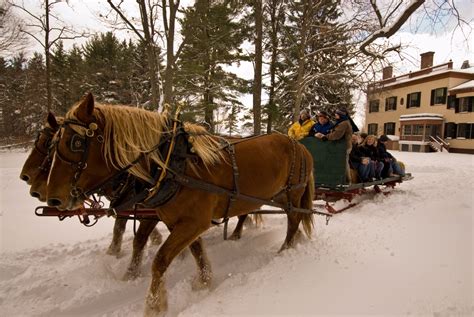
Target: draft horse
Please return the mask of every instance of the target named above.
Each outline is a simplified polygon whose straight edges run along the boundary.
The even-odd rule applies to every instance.
[[[58,131],[65,118],[55,116],[49,112],[43,130],[40,130],[34,143],[33,147],[22,168],[20,175],[20,179],[24,180],[30,187],[30,195],[43,202],[46,202],[46,188],[47,180],[51,165],[52,158],[55,148],[51,146],[54,134]],[[142,219],[139,226],[133,241],[132,257],[123,279],[126,280],[134,279],[139,275],[143,251],[149,236],[152,243],[156,245],[161,244],[162,238],[160,233],[155,227],[159,220],[157,216],[156,219]],[[119,179],[119,186],[110,186],[104,189],[103,194],[111,201],[111,207],[115,207],[115,202],[123,202],[132,199],[134,194],[128,185],[135,182],[135,177],[127,177],[128,182]],[[107,253],[113,255],[117,255],[120,251],[127,218],[123,218],[117,217],[115,221],[113,232],[113,237]],[[239,216],[238,224],[233,233],[230,239],[239,239],[242,231],[245,216]],[[191,250],[198,262],[202,262],[202,256],[199,252],[199,249],[194,249],[191,245]],[[76,208],[81,208],[82,204],[78,204]]]
[[[313,214],[292,212],[293,207],[311,210],[314,191],[311,154],[301,145],[281,134],[272,134],[246,140],[232,146],[218,137],[206,133],[204,128],[188,123],[181,124],[167,115],[135,108],[119,106],[95,105],[92,94],[88,94],[66,114],[65,122],[55,138],[56,150],[54,155],[47,186],[47,204],[62,209],[71,208],[99,186],[125,170],[143,180],[154,184],[149,196],[144,200],[144,204],[155,201],[152,194],[160,190],[162,175],[171,175],[171,179],[180,184],[179,188],[166,203],[156,206],[157,216],[170,228],[170,234],[158,251],[152,263],[152,278],[145,304],[145,315],[151,316],[167,310],[167,297],[164,285],[164,273],[174,258],[187,246],[194,242],[203,249],[199,236],[209,228],[212,220],[246,214],[262,205],[260,200],[242,199],[248,197],[278,201],[287,206],[287,232],[285,240],[280,250],[286,249],[294,244],[299,225],[302,222],[305,233],[310,237],[313,226]],[[177,173],[170,166],[178,157],[155,150],[166,143],[170,149],[178,135],[184,136],[187,150],[181,157],[185,162],[183,172]],[[209,267],[201,281],[209,285],[211,271]],[[159,166],[159,177],[153,176],[152,166]]]

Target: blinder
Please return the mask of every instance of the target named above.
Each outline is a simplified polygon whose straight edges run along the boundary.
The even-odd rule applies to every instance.
[[[84,152],[86,147],[86,137],[82,136],[78,134],[74,134],[72,138],[71,139],[70,146],[70,150],[73,152]]]

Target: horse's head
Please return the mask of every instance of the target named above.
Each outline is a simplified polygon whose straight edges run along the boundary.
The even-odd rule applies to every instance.
[[[23,166],[22,170],[19,177],[30,185],[31,185],[30,192],[31,196],[37,198],[41,201],[45,201],[46,195],[46,184],[51,162],[52,153],[51,142],[54,135],[59,129],[59,125],[58,121],[62,121],[62,118],[57,118],[51,113],[49,112],[45,126],[39,133],[35,141],[34,146]]]
[[[88,94],[75,106],[67,113],[63,124],[53,139],[55,150],[47,184],[47,205],[63,209],[72,209],[85,200],[88,192],[107,179],[111,174],[112,170],[108,166],[104,158],[102,148],[104,141],[104,128],[103,121],[94,106],[94,99],[92,94]]]

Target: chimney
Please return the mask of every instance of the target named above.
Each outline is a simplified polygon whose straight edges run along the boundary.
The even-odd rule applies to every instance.
[[[465,69],[470,68],[469,60],[465,60],[462,65],[461,68],[461,69]]]
[[[382,80],[384,80],[392,78],[393,72],[393,68],[392,66],[388,66],[383,68],[383,76]]]
[[[431,52],[427,52],[420,54],[421,58],[421,69],[428,68],[433,66],[433,62],[434,52],[430,51]]]

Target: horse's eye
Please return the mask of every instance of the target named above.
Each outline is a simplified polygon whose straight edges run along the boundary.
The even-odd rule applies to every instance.
[[[85,148],[85,137],[76,134],[72,136],[70,147],[71,151],[76,152],[83,152]]]

